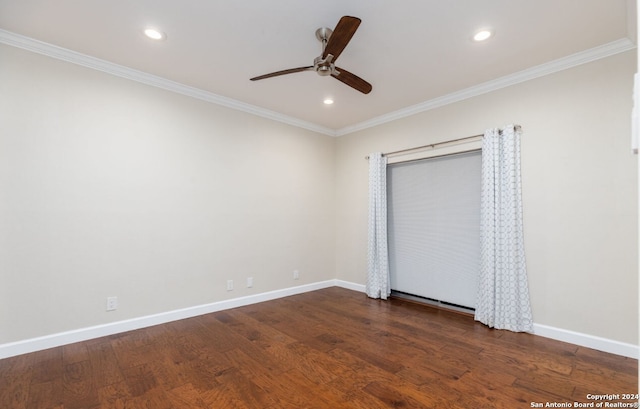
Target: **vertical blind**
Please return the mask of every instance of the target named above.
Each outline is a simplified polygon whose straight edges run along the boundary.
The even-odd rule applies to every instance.
[[[460,154],[389,165],[387,171],[389,263],[391,282],[391,289],[402,292],[475,309],[480,257],[481,151],[474,151]]]

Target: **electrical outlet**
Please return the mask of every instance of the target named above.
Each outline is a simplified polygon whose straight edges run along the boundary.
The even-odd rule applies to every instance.
[[[294,280],[298,280],[299,278],[299,272],[298,270],[294,270],[293,273],[293,278]]]
[[[117,309],[118,305],[118,300],[116,296],[110,296],[112,297],[107,297],[106,306],[106,311],[113,311]]]
[[[249,288],[253,287],[253,277],[248,277],[247,280],[247,288]]]
[[[227,280],[227,291],[232,291],[234,289],[234,285],[233,280]]]

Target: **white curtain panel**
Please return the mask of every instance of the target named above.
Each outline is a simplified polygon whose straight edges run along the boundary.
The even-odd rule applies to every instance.
[[[368,270],[366,288],[367,295],[372,298],[387,299],[391,292],[389,270],[387,236],[387,198],[386,175],[387,159],[380,153],[371,153],[369,157],[369,204],[368,227]]]
[[[481,260],[478,295],[476,304],[475,319],[491,327],[519,332],[533,332],[533,323],[531,311],[525,258],[523,232],[520,166],[520,141],[521,131],[519,126],[510,125],[502,129],[490,129],[485,132],[482,143],[481,232]]]

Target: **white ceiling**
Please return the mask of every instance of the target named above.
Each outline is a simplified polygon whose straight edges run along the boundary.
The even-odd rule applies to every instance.
[[[636,8],[634,0],[330,0],[317,1],[289,0],[184,0],[0,0],[0,28],[5,36],[17,34],[193,87],[223,101],[235,101],[260,113],[269,112],[336,134],[394,113],[406,111],[464,92],[500,78],[518,78],[513,74],[593,49],[623,50],[632,48],[636,40]],[[362,18],[360,27],[339,59],[338,65],[372,83],[373,91],[366,96],[329,77],[321,77],[311,71],[251,82],[249,78],[270,72],[313,64],[313,59],[321,53],[321,46],[314,34],[318,27],[333,28],[343,14]],[[154,42],[143,36],[142,30],[148,26],[158,27],[168,35],[166,41]],[[475,43],[470,39],[476,30],[487,27],[495,30],[495,36],[485,43]],[[334,105],[325,106],[322,102],[327,95],[335,99]]]

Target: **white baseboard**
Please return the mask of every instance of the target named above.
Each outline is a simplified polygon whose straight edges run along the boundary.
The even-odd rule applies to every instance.
[[[572,331],[539,324],[534,324],[534,334],[540,336],[581,346],[605,352],[637,359],[640,357],[640,346],[621,342],[609,339]]]
[[[347,289],[364,293],[366,292],[366,286],[361,284],[358,284],[351,282],[340,280],[334,280],[335,286]]]
[[[147,327],[210,313],[299,294],[340,285],[334,280],[320,282],[294,287],[243,297],[227,300],[141,317],[53,334],[0,345],[0,359],[60,346]]]
[[[365,285],[335,279],[243,297],[166,312],[112,323],[84,328],[0,345],[0,359],[60,346],[73,343],[110,335],[138,329],[196,316],[299,294],[335,286],[365,293]],[[640,350],[639,346],[608,339],[534,323],[534,334],[540,336],[623,356],[638,359],[640,355]]]
[[[586,334],[539,324],[534,324],[534,334],[540,336],[589,348],[622,356],[639,359],[640,355],[640,346]],[[366,292],[365,285],[339,280],[335,280],[335,285],[341,287],[360,292]]]

